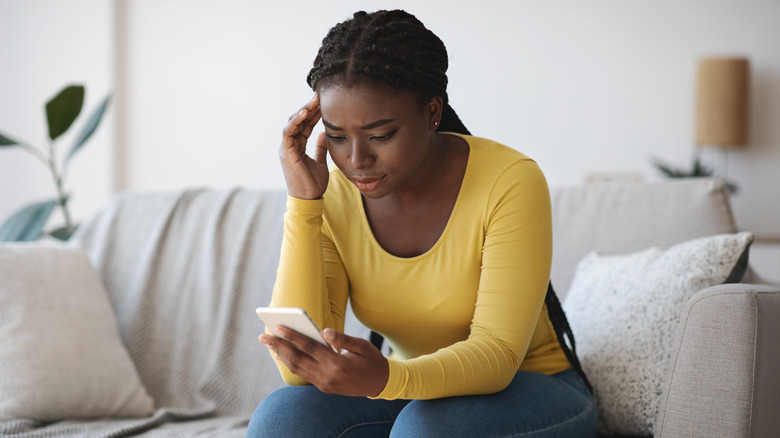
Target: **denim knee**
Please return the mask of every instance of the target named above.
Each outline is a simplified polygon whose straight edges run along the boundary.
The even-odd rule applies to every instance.
[[[295,410],[289,407],[295,406],[303,410],[312,398],[303,387],[281,387],[265,397],[255,410],[250,420],[247,431],[247,438],[272,437],[289,437],[293,436],[302,437],[319,430],[316,424],[308,424],[307,420],[311,420],[315,416],[296,415],[293,422],[291,416]]]
[[[364,397],[352,397],[323,393],[313,386],[282,387],[268,395],[256,409],[250,421],[247,432],[248,438],[285,437],[303,438],[308,437],[332,437],[349,438],[387,436],[395,418],[407,402],[400,401],[371,400]]]
[[[572,370],[552,376],[541,375],[537,373],[519,372],[511,384],[505,390],[495,394],[455,397],[431,400],[417,400],[408,404],[398,416],[392,430],[391,437],[426,436],[466,437],[481,436],[529,436],[551,438],[592,437],[596,435],[597,414],[592,398]]]

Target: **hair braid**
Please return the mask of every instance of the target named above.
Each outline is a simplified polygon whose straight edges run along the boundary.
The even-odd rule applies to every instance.
[[[547,306],[548,314],[554,329],[557,338],[569,362],[582,379],[588,390],[593,394],[593,389],[582,368],[576,353],[576,347],[573,333],[557,296],[550,281],[545,299],[545,303]],[[571,347],[568,346],[565,338],[567,338]]]
[[[446,48],[441,40],[413,15],[401,10],[382,10],[370,14],[364,11],[355,12],[352,18],[334,26],[326,35],[307,78],[307,82],[314,90],[333,82],[348,86],[364,82],[379,82],[391,87],[407,89],[416,93],[422,105],[435,96],[440,96],[445,103],[440,126],[440,130],[470,134],[449,104],[447,92],[448,79],[446,73],[448,66],[448,57]]]

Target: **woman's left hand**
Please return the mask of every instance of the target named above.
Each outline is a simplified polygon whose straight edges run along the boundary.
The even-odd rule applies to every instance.
[[[314,385],[323,392],[351,396],[376,397],[384,388],[389,378],[389,366],[382,353],[367,340],[350,336],[332,329],[323,329],[323,336],[327,342],[342,353],[339,353],[308,337],[288,328],[281,326],[276,329],[277,337],[266,333],[260,336],[259,340],[275,353],[277,359],[284,363],[290,371]]]

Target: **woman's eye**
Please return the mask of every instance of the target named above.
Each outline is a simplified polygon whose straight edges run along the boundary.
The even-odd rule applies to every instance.
[[[346,138],[342,136],[328,135],[327,134],[328,139],[329,139],[334,142],[341,142],[345,141]]]
[[[395,131],[390,132],[390,133],[382,135],[376,135],[371,137],[372,140],[379,141],[386,141],[393,137],[395,133]]]

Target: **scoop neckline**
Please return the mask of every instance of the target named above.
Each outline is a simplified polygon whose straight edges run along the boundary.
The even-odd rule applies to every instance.
[[[472,164],[473,148],[466,136],[461,134],[448,132],[442,132],[443,135],[451,135],[463,139],[468,147],[468,154],[466,166],[456,199],[445,226],[437,240],[428,250],[418,255],[407,257],[403,257],[395,255],[387,251],[378,241],[368,221],[367,215],[363,201],[361,192],[354,187],[354,196],[360,211],[362,224],[361,225],[367,230],[370,237],[370,244],[381,254],[393,260],[402,261],[415,261],[425,258],[434,253],[442,245],[448,234],[460,205],[462,202],[463,190],[470,176]]]

